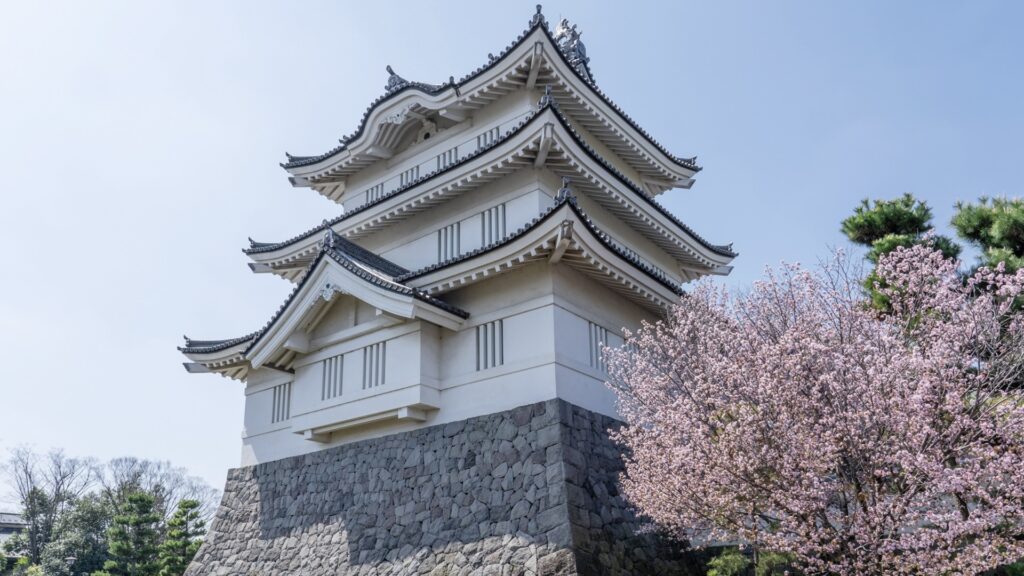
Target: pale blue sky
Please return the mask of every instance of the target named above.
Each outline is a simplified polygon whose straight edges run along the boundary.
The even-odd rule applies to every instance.
[[[292,189],[278,166],[284,152],[320,154],[353,129],[369,102],[384,91],[386,63],[408,78],[436,83],[465,74],[499,51],[526,27],[534,2],[85,2],[5,2],[0,7],[0,244],[4,249],[0,302],[0,346],[6,358],[0,389],[0,449],[26,444],[42,450],[60,446],[73,455],[107,458],[123,455],[172,460],[221,488],[225,471],[239,461],[242,385],[216,376],[188,376],[175,349],[183,332],[198,338],[234,337],[262,325],[291,288],[278,277],[252,275],[240,250],[249,236],[266,241],[284,239],[338,213],[338,208],[308,189]],[[1024,4],[1013,2],[563,2],[546,3],[547,18],[568,17],[581,28],[598,84],[669,149],[682,156],[698,155],[704,169],[692,191],[670,191],[663,201],[685,221],[714,242],[733,242],[741,255],[729,283],[748,284],[766,264],[788,261],[814,262],[831,245],[844,245],[837,224],[861,198],[912,192],[931,202],[940,225],[949,220],[955,200],[1018,193],[1024,145],[1024,80],[1022,75]]]

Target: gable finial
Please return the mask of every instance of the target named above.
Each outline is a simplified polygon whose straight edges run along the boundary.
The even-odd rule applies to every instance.
[[[552,86],[549,84],[545,85],[545,90],[544,94],[541,98],[538,103],[538,107],[542,108],[549,105],[557,108],[557,103],[554,98],[552,94]]]
[[[571,201],[575,201],[576,197],[570,188],[571,178],[567,176],[562,176],[562,186],[557,193],[555,198],[556,202],[566,200]]]
[[[321,246],[321,250],[333,250],[335,247],[336,234],[330,225],[329,221],[325,219],[322,224],[326,230],[323,241]]]
[[[542,5],[537,3],[536,8],[536,12],[533,16],[530,21],[530,28],[537,26],[539,24],[547,24],[544,16],[542,13]]]

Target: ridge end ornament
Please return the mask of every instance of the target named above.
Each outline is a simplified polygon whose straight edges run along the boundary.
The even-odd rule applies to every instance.
[[[563,18],[555,29],[554,39],[559,49],[566,57],[570,65],[588,82],[594,82],[589,70],[589,58],[586,54],[586,49],[581,39],[582,32],[578,31],[576,24],[570,24],[567,18]]]
[[[555,198],[556,202],[565,200],[574,202],[577,199],[570,187],[571,178],[567,176],[562,176],[562,186],[558,191]]]
[[[324,220],[322,224],[326,229],[321,246],[321,251],[332,250],[335,248],[336,240],[336,235],[328,220]]]
[[[389,75],[385,88],[386,92],[392,92],[408,84],[409,82],[394,71],[391,65],[387,65],[386,70]]]
[[[532,17],[530,21],[530,26],[531,28],[540,24],[546,25],[546,20],[542,12],[542,4],[537,4],[535,13]]]
[[[538,107],[541,108],[548,105],[557,108],[557,101],[553,98],[552,87],[550,84],[547,84],[543,95],[538,103]]]

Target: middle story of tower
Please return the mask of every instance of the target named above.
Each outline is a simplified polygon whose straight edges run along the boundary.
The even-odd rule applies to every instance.
[[[556,398],[608,415],[617,415],[601,348],[623,345],[624,331],[658,319],[677,301],[685,283],[708,274],[728,274],[733,250],[704,240],[658,203],[657,196],[674,188],[689,188],[698,169],[694,161],[670,156],[597,88],[577,37],[563,25],[553,31],[539,13],[516,42],[471,75],[439,86],[407,81],[390,70],[385,94],[369,107],[356,132],[328,153],[309,157],[290,156],[284,165],[294,186],[314,190],[339,204],[338,215],[285,242],[251,242],[245,251],[255,272],[276,274],[294,283],[293,293],[262,328],[246,336],[224,340],[185,340],[189,371],[218,373],[246,383],[242,465],[287,457],[354,440],[460,420]]]

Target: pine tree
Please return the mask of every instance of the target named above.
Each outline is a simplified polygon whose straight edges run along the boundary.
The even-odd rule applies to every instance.
[[[994,267],[1002,261],[1007,271],[1012,272],[1024,267],[1024,199],[991,198],[981,197],[977,204],[959,202],[956,206],[957,212],[951,221],[959,236],[977,246],[982,251],[979,264],[983,266]]]
[[[179,502],[178,506],[174,514],[167,524],[167,532],[165,540],[159,549],[160,576],[181,576],[197,552],[202,542],[202,537],[205,533],[205,523],[199,511],[200,503],[196,500],[190,500],[186,499]]]
[[[842,221],[841,230],[852,241],[868,248],[867,260],[876,265],[881,257],[899,247],[909,247],[926,242],[943,253],[948,258],[956,258],[960,252],[960,246],[947,237],[932,234],[932,213],[930,207],[910,194],[906,194],[894,200],[863,200],[860,206],[856,207],[853,215]],[[870,295],[873,306],[881,310],[888,310],[888,301],[875,287],[878,277],[873,271],[865,280],[865,287]]]
[[[105,563],[103,572],[94,573],[95,576],[154,576],[158,574],[157,548],[159,515],[154,512],[154,497],[144,492],[130,494],[121,514],[116,515],[108,532],[109,552],[111,559]]]

